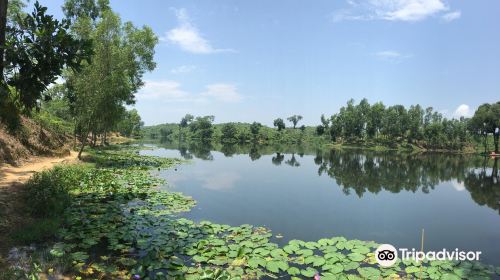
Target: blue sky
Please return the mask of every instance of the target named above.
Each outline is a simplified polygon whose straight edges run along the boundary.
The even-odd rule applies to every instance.
[[[500,1],[391,0],[285,1],[247,1],[219,0],[215,1],[111,0],[112,8],[125,20],[152,27],[161,40],[156,50],[157,69],[145,76],[146,85],[137,95],[136,107],[147,125],[178,121],[187,113],[198,115],[216,115],[216,122],[237,121],[251,122],[258,121],[270,125],[273,119],[298,114],[304,116],[303,124],[317,124],[321,114],[332,115],[351,98],[357,101],[365,97],[371,102],[382,101],[387,105],[402,104],[407,106],[418,103],[425,107],[430,106],[450,117],[472,114],[481,103],[500,101],[500,33],[498,33]],[[60,17],[62,0],[40,1],[49,7],[50,12]]]

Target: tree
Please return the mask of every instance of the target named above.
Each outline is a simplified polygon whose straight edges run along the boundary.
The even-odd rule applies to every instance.
[[[222,133],[221,142],[226,143],[233,143],[237,142],[238,139],[237,138],[238,131],[235,124],[231,123],[226,123],[228,124],[224,124],[221,130]]]
[[[262,126],[263,125],[257,122],[253,122],[250,126],[250,131],[253,136],[254,141],[257,137]]]
[[[193,121],[194,117],[194,116],[190,114],[186,114],[181,120],[179,124],[179,140],[180,142],[183,133],[182,132],[183,129],[187,128],[192,121]]]
[[[80,136],[82,144],[79,155],[80,156],[91,132],[95,142],[96,135],[102,134],[105,140],[108,131],[113,128],[119,120],[124,109],[124,106],[134,104],[135,100],[135,94],[143,84],[142,78],[145,72],[153,70],[156,66],[153,59],[155,46],[158,40],[151,28],[147,27],[137,28],[131,22],[122,23],[120,17],[109,8],[106,0],[99,0],[95,5],[99,8],[98,17],[92,18],[94,14],[92,5],[81,5],[75,8],[71,6],[80,4],[85,2],[68,0],[65,4],[66,16],[74,21],[73,31],[78,37],[92,39],[94,50],[91,63],[84,63],[82,72],[78,74],[70,72],[66,78],[76,117],[76,129]]]
[[[379,135],[378,134],[382,127],[382,122],[385,112],[385,106],[382,102],[378,102],[374,104],[370,107],[370,112],[367,119],[367,134],[369,138],[375,138]]]
[[[476,131],[482,135],[483,135],[484,139],[485,153],[487,149],[487,138],[488,134],[493,134],[494,139],[495,153],[499,153],[499,135],[497,131],[500,127],[500,101],[495,103],[491,104],[486,103],[479,106],[474,115],[471,119],[470,126],[473,131]]]
[[[191,122],[193,121],[194,117],[194,116],[190,114],[186,114],[181,120],[179,124],[179,125],[180,128],[184,128],[188,127]]]
[[[3,92],[0,96],[0,104],[2,112],[17,112],[16,108],[5,110],[5,107],[14,107],[29,114],[33,108],[38,106],[48,85],[53,83],[57,77],[61,75],[64,68],[68,67],[79,72],[82,61],[88,60],[92,50],[90,41],[77,38],[69,33],[70,24],[68,20],[57,21],[53,16],[46,14],[47,8],[40,5],[37,1],[31,14],[18,13],[17,20],[10,20],[8,26],[4,25],[6,11],[3,8],[0,17],[0,30],[0,43],[2,47],[0,52],[2,76],[2,86]],[[22,7],[22,2],[14,1],[18,5],[12,7]],[[8,1],[2,1],[0,5],[6,5]],[[8,90],[4,82],[10,87]],[[5,118],[4,114],[0,117]]]
[[[2,82],[3,84],[4,79],[3,75],[4,65],[4,50],[6,46],[6,32],[7,16],[8,0],[0,0],[0,70]],[[2,97],[1,95],[0,98]]]
[[[325,127],[322,125],[318,125],[316,128],[316,133],[319,137],[320,136],[324,135],[325,131]]]
[[[210,142],[214,132],[213,127],[214,116],[205,116],[203,117],[196,117],[196,118],[189,126],[193,136],[193,138],[199,141],[204,142]]]
[[[141,118],[136,109],[133,109],[129,111],[124,111],[124,112],[117,125],[117,130],[123,135],[127,137],[133,136],[135,135],[139,135],[141,127],[143,126],[143,121],[142,123]]]
[[[274,127],[276,127],[278,131],[280,131],[284,129],[286,128],[284,127],[286,127],[284,122],[283,119],[279,118],[275,119],[273,123]]]
[[[293,124],[293,129],[297,128],[296,127],[296,126],[300,120],[302,120],[303,117],[299,115],[294,115],[286,119],[289,121]]]
[[[422,132],[421,129],[423,125],[424,111],[420,105],[413,106],[413,104],[408,111],[408,123],[409,133],[408,138],[409,142],[413,142],[415,140],[421,140],[422,136]]]

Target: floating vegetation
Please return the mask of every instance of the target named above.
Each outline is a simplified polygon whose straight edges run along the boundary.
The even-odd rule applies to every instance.
[[[61,228],[57,232],[57,242],[50,247],[50,254],[54,257],[71,263],[74,274],[81,279],[251,279],[266,278],[311,279],[318,273],[322,279],[491,279],[500,269],[479,263],[443,261],[417,263],[413,261],[398,261],[392,268],[381,268],[376,264],[374,253],[378,243],[355,240],[349,240],[343,237],[326,238],[311,242],[292,240],[282,247],[270,241],[273,236],[269,229],[245,225],[235,227],[213,223],[206,221],[198,223],[179,217],[178,213],[189,211],[195,204],[195,200],[180,193],[162,191],[155,187],[162,184],[162,180],[152,175],[146,168],[169,167],[178,164],[179,160],[142,156],[130,151],[114,151],[91,152],[91,160],[102,168],[75,166],[61,167],[42,177],[46,186],[52,177],[61,182],[61,175],[70,176],[73,180],[62,180],[70,197]],[[29,184],[36,185],[36,180]]]

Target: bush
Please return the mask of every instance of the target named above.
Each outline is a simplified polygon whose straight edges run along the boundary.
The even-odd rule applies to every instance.
[[[26,199],[29,210],[34,217],[41,218],[56,217],[61,216],[64,211],[69,205],[71,198],[69,191],[74,188],[78,187],[81,175],[83,174],[85,168],[81,166],[67,166],[65,167],[55,167],[54,169],[35,174],[26,185]]]

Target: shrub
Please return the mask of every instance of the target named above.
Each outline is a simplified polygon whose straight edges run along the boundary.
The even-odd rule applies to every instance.
[[[78,187],[81,175],[83,175],[85,167],[79,166],[66,166],[64,167],[55,167],[54,169],[35,174],[26,185],[26,199],[29,210],[34,217],[42,218],[55,217],[61,216],[65,209],[69,205],[71,197],[69,193],[70,190]]]

